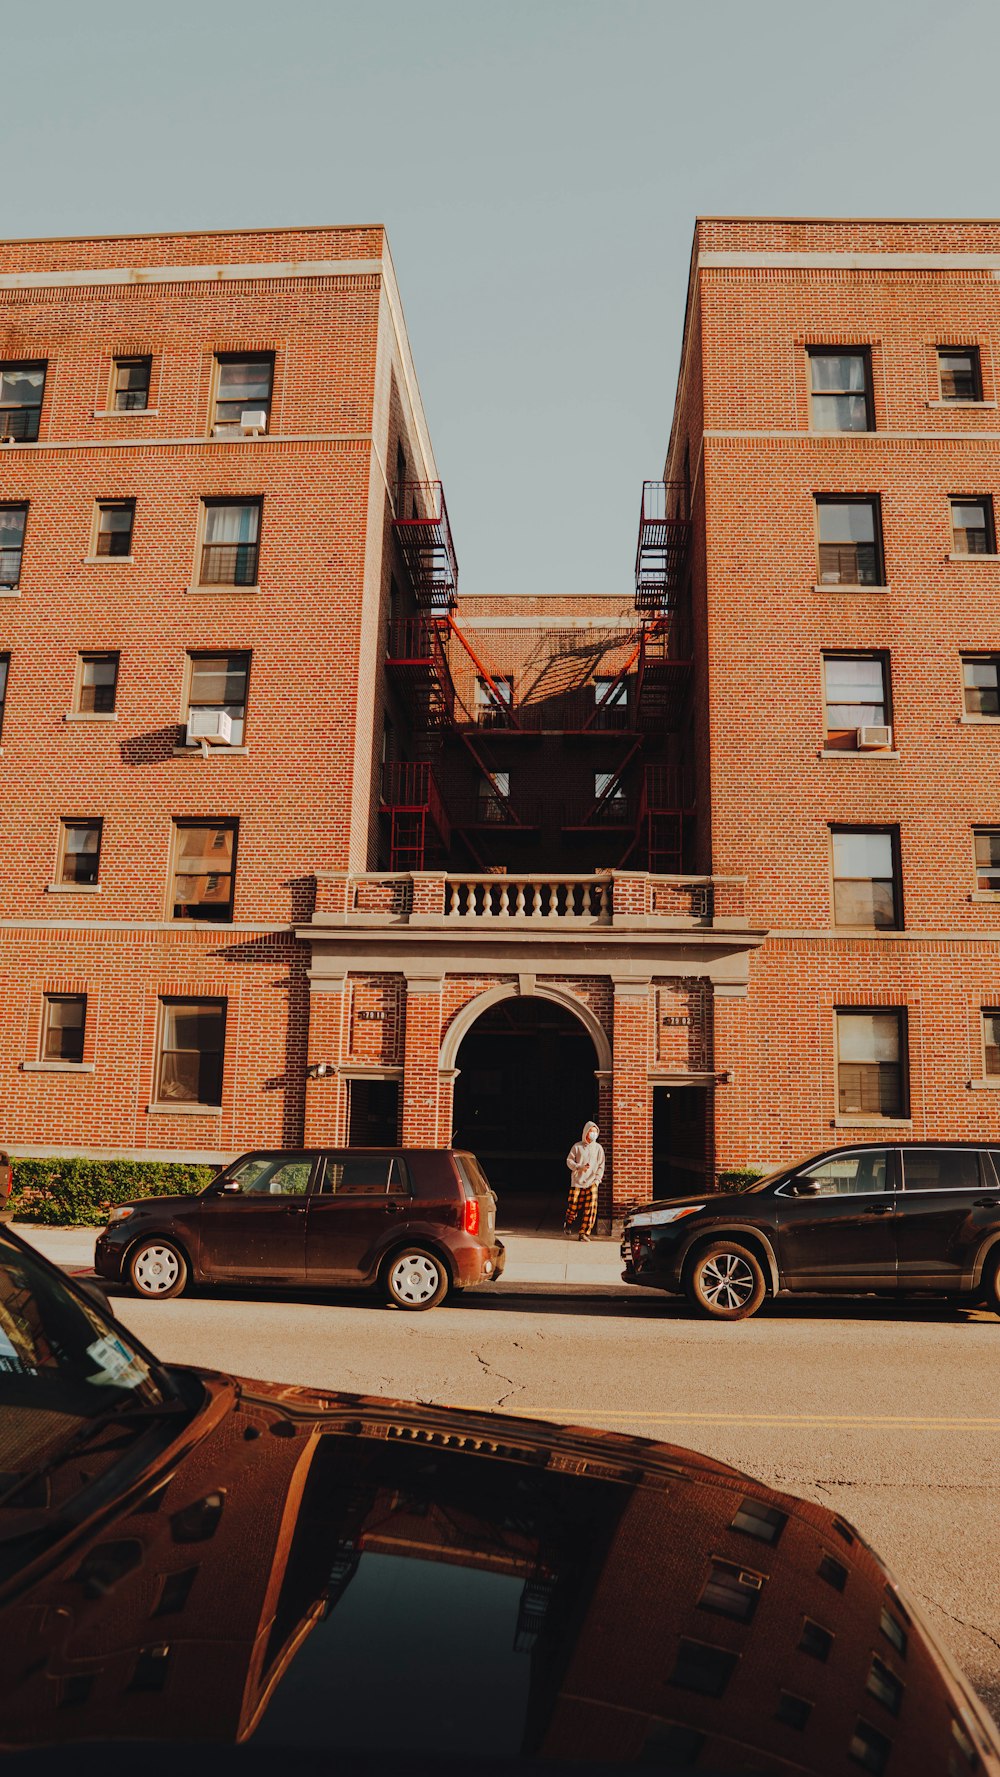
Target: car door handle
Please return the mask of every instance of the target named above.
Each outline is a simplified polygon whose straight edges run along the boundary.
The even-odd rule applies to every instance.
[[[893,1213],[894,1206],[889,1203],[884,1205],[877,1205],[868,1207],[863,1213],[867,1215],[884,1215]]]
[[[974,1200],[974,1207],[984,1207],[995,1208],[1000,1207],[1000,1198],[993,1196],[987,1196]]]
[[[389,1199],[384,1204],[385,1212],[389,1214],[398,1214],[400,1210],[400,1204],[393,1200]]]
[[[304,1202],[303,1204],[291,1204],[286,1206],[286,1213],[293,1215],[303,1215],[307,1213],[307,1206]]]

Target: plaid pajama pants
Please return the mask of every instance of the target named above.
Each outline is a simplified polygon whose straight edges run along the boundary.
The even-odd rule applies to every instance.
[[[579,1232],[588,1234],[592,1232],[596,1220],[597,1198],[597,1188],[586,1189],[570,1185],[564,1221],[564,1230],[568,1233],[573,1231],[578,1217],[580,1222]]]

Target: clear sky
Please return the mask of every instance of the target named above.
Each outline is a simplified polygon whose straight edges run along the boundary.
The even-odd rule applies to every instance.
[[[996,0],[839,0],[409,0],[2,0],[4,173],[0,229],[14,236],[381,221],[387,224],[423,395],[456,536],[463,592],[629,592],[641,479],[660,475],[669,427],[693,220],[698,213],[985,216],[1000,214],[996,89],[1000,20]]]

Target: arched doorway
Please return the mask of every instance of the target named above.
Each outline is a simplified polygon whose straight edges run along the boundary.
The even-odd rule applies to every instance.
[[[454,1093],[453,1145],[472,1149],[479,1157],[492,1184],[504,1198],[506,1211],[523,1196],[542,1208],[562,1209],[567,1183],[565,1156],[588,1118],[598,1118],[598,1083],[594,1073],[601,1060],[586,1026],[572,1011],[546,996],[505,997],[485,1008],[461,1037],[456,1056],[458,1071]]]

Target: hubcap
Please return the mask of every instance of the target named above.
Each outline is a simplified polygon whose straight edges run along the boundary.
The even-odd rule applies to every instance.
[[[403,1255],[394,1265],[390,1274],[392,1293],[399,1301],[409,1304],[419,1304],[427,1301],[439,1287],[441,1271],[435,1261],[423,1254]]]
[[[161,1246],[147,1246],[137,1257],[133,1267],[135,1282],[144,1293],[155,1295],[169,1289],[177,1280],[180,1268],[176,1254],[171,1249]]]
[[[742,1258],[733,1253],[722,1253],[708,1260],[702,1268],[700,1282],[703,1295],[712,1306],[730,1309],[742,1308],[753,1294],[755,1286],[754,1276],[750,1268]]]

